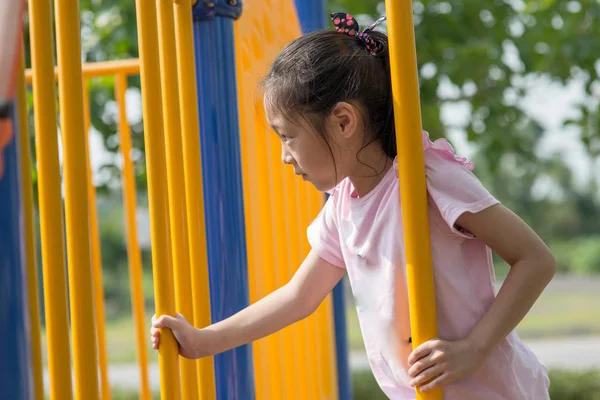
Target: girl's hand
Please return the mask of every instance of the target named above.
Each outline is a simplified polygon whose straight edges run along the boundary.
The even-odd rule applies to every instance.
[[[419,390],[424,391],[448,384],[458,379],[469,375],[475,372],[483,363],[486,358],[486,354],[477,347],[470,339],[466,338],[461,340],[449,341],[438,339],[433,339],[426,342],[417,347],[410,355],[408,359],[408,363],[409,367],[408,374],[411,379],[409,383],[413,388],[422,385]]]
[[[175,317],[167,315],[163,315],[158,318],[154,315],[152,318],[152,326],[151,331],[152,343],[154,350],[158,349],[159,345],[160,330],[163,328],[170,328],[179,346],[179,354],[184,357],[190,359],[196,359],[210,354],[206,351],[209,347],[206,333],[201,330],[195,328],[187,322],[187,320],[180,314]]]

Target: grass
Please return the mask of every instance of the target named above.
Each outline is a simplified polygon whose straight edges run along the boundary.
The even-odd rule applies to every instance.
[[[108,358],[108,362],[112,364],[116,364],[133,363],[137,362],[137,349],[135,337],[135,329],[133,325],[133,321],[129,316],[117,319],[108,321],[106,325],[106,337]],[[149,324],[148,318],[148,327],[144,331],[145,344],[147,351],[149,363],[157,361],[157,353],[152,349],[150,341]],[[43,357],[44,365],[47,365],[47,354],[45,345],[46,341],[46,334],[42,331]]]
[[[550,373],[551,384],[550,389],[550,398],[553,400],[600,400],[600,373],[596,371],[568,371],[552,370]],[[367,370],[354,372],[352,378],[354,400],[386,400],[387,398],[382,392],[378,386],[371,372]],[[113,400],[130,400],[139,399],[139,393],[135,391],[130,391],[119,389],[113,389],[111,394]],[[160,399],[160,395],[157,391],[152,394],[152,399],[156,400]]]
[[[577,335],[600,335],[600,291],[578,291],[574,289],[569,291],[549,291],[544,293],[516,330],[523,339],[556,338]],[[123,317],[119,319],[111,320],[106,324],[107,347],[109,363],[115,364],[130,363],[135,363],[137,359],[136,352],[135,332],[133,322],[130,317]],[[364,349],[356,311],[351,303],[347,310],[347,321],[349,345],[351,350],[360,350]],[[149,317],[148,325],[144,331],[149,362],[157,361],[157,354],[151,347],[149,337]],[[46,342],[44,333],[41,342]],[[44,363],[46,363],[46,354],[44,350]]]
[[[594,292],[560,292],[543,294],[516,330],[523,338],[533,338],[562,337],[576,335],[600,335],[600,298],[600,291]]]
[[[527,339],[556,338],[577,335],[600,335],[600,295],[600,291],[578,291],[558,292],[548,291],[542,295],[524,319],[519,325],[516,330],[520,337]],[[362,350],[364,347],[355,308],[351,306],[347,310],[347,320],[349,345],[352,350]]]

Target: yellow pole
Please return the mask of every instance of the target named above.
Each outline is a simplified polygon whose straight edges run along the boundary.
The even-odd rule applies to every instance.
[[[90,105],[88,88],[86,78],[83,82],[84,114],[84,130],[86,162],[88,185],[90,225],[91,245],[93,280],[95,319],[96,327],[98,359],[100,372],[101,396],[103,400],[111,400],[110,383],[108,377],[108,367],[106,343],[105,322],[105,311],[101,253],[101,249],[96,201],[96,192],[92,181],[91,156],[89,149],[89,133],[91,125],[90,118]]]
[[[399,175],[401,180],[400,191],[405,238],[407,279],[413,348],[437,336],[436,308],[430,244],[424,160],[421,131],[422,132],[415,42],[411,0],[387,0],[386,7],[388,21],[389,48],[392,82],[392,89],[397,139]],[[441,388],[427,392],[417,391],[417,400],[439,400],[443,397]]]
[[[259,188],[257,209],[253,210],[260,218],[258,222],[260,229],[260,244],[264,264],[255,267],[264,269],[262,275],[265,295],[272,293],[279,286],[277,280],[279,273],[279,269],[286,266],[279,263],[280,257],[276,257],[276,253],[281,253],[285,258],[285,245],[283,241],[287,236],[284,231],[283,211],[282,212],[283,203],[276,201],[277,189],[281,187],[282,179],[281,168],[269,168],[268,163],[273,156],[272,145],[268,146],[268,141],[274,139],[275,135],[268,132],[249,132],[259,136],[256,154],[258,165],[258,180]],[[285,376],[282,358],[281,333],[276,333],[265,338],[267,352],[264,356],[268,363],[270,380],[268,380],[272,397],[276,399],[286,398],[286,392],[284,392],[284,383],[291,379],[291,376]],[[280,143],[275,146],[276,158],[280,160]],[[259,104],[259,111],[262,115],[263,106]],[[293,392],[288,394],[293,397]]]
[[[265,138],[259,134],[246,133],[248,129],[252,131],[260,123],[260,116],[253,113],[251,119],[246,109],[248,103],[240,100],[239,102],[241,135],[240,139],[243,180],[246,245],[248,264],[249,300],[251,304],[265,296],[263,276],[265,272],[262,249],[257,244],[261,242],[260,231],[260,221],[255,211],[258,207],[259,191],[259,172],[257,154],[258,141]],[[255,398],[260,399],[265,398],[265,394],[270,390],[268,381],[269,373],[268,361],[266,355],[268,351],[267,343],[263,339],[255,341],[252,345],[253,355],[253,367],[255,387]],[[243,79],[238,73],[238,87],[242,87]],[[236,32],[240,25],[235,25]],[[236,46],[236,52],[240,47]]]
[[[285,199],[284,174],[285,168],[281,162],[281,143],[277,136],[272,131],[254,133],[261,138],[267,135],[269,154],[266,158],[269,164],[265,165],[265,171],[260,174],[267,178],[270,173],[270,179],[265,182],[263,190],[270,190],[270,201],[271,207],[266,209],[266,220],[273,220],[274,227],[273,231],[274,235],[270,240],[265,242],[267,250],[275,251],[274,271],[265,271],[277,278],[269,292],[287,283],[292,277],[289,273],[289,254],[288,245],[290,236],[286,224],[286,218],[280,217],[286,213],[285,207],[291,206]],[[278,357],[283,361],[283,365],[275,364],[277,368],[276,373],[283,376],[283,398],[290,399],[297,399],[299,395],[299,383],[297,379],[297,367],[295,353],[295,333],[293,327],[283,328],[278,338],[278,347],[274,347],[271,352],[276,353],[272,356]],[[262,120],[262,124],[266,124],[266,118],[262,112],[263,108],[262,103],[260,107]],[[280,356],[275,352],[281,352]]]
[[[118,125],[119,139],[123,161],[123,172],[122,172],[127,241],[127,249],[129,264],[130,285],[133,317],[135,326],[138,362],[140,375],[140,400],[150,400],[151,395],[148,378],[148,359],[146,342],[147,334],[144,307],[144,299],[142,277],[142,266],[141,253],[139,248],[136,221],[136,199],[135,178],[131,153],[132,148],[129,125],[127,119],[125,99],[125,92],[127,88],[127,82],[125,73],[120,73],[115,76],[115,84],[116,98],[119,108],[119,120]]]
[[[172,272],[169,260],[168,217],[168,202],[166,186],[164,139],[161,100],[158,40],[156,3],[154,1],[136,0],[136,9],[141,70],[142,98],[148,181],[148,190],[150,213],[155,301],[157,315],[176,315]],[[180,400],[180,381],[178,359],[178,346],[170,329],[163,329],[161,333],[161,343],[159,349],[159,359],[161,390],[161,400]]]
[[[283,329],[283,339],[284,353],[286,356],[286,362],[284,368],[285,373],[288,378],[286,382],[287,387],[293,387],[292,392],[292,398],[304,399],[308,397],[307,384],[306,386],[307,373],[306,362],[307,354],[304,349],[304,339],[305,335],[302,334],[304,327],[303,323],[297,323],[289,327]],[[292,169],[282,167],[280,157],[273,159],[272,169],[273,168],[283,168],[282,184],[281,193],[283,196],[282,204],[285,204],[291,210],[297,210],[297,203],[294,188],[296,184],[297,178],[294,174]],[[287,239],[286,244],[287,251],[285,255],[286,259],[281,269],[282,277],[283,281],[288,282],[293,276],[301,261],[298,249],[297,241]],[[286,235],[295,235],[298,229],[298,222],[296,218],[284,218]],[[272,132],[270,134],[275,142],[273,145],[280,149],[279,139]]]
[[[94,318],[94,310],[92,272],[90,246],[90,224],[88,187],[86,165],[87,161],[84,129],[81,54],[80,39],[79,6],[77,0],[55,0],[57,40],[57,49],[59,73],[59,89],[61,125],[61,135],[63,140],[65,197],[69,282],[71,321],[73,341],[76,399],[98,399],[99,392],[97,371],[96,336]]]
[[[193,311],[190,263],[189,256],[189,245],[187,235],[186,206],[181,125],[180,121],[179,88],[175,42],[174,13],[173,0],[157,0],[160,61],[161,78],[163,98],[163,114],[166,149],[167,153],[166,162],[169,202],[170,227],[172,246],[172,257],[175,276],[175,294],[177,310],[193,323]],[[198,398],[197,371],[195,361],[180,357],[182,394],[184,398]],[[191,52],[187,57],[193,57]],[[181,82],[183,86],[189,83]]]
[[[26,91],[26,85],[24,75],[25,64],[23,43],[22,42],[19,63],[17,69],[18,112],[19,130],[20,138],[19,143],[20,149],[22,188],[24,210],[23,221],[25,232],[25,244],[27,272],[27,278],[29,309],[29,316],[31,332],[30,342],[32,365],[32,374],[35,400],[44,400],[42,352],[41,347],[41,330],[39,301],[38,278],[35,241],[33,188],[32,183],[32,167]]]
[[[188,1],[181,1],[174,4],[178,76],[180,84],[179,93],[183,149],[183,155],[188,237],[191,244],[189,252],[191,271],[193,314],[193,321],[196,327],[210,326],[211,318],[205,220],[204,199],[199,126],[196,74],[194,54],[192,15],[192,4]],[[206,357],[197,361],[197,368],[200,400],[211,400],[216,398],[214,366],[212,357]]]
[[[318,330],[316,319],[316,312],[304,321],[307,332],[306,342],[308,357],[309,390],[311,394],[311,398],[319,398],[321,392],[320,359],[319,353]],[[298,209],[300,217],[300,223],[301,235],[299,236],[301,253],[303,258],[307,256],[310,248],[306,234],[306,229],[310,223],[309,218],[307,196],[309,188],[307,182],[303,182],[296,178],[297,189],[299,198]]]
[[[325,299],[318,309],[315,316],[316,320],[318,338],[317,338],[320,357],[319,363],[321,370],[319,374],[321,377],[321,392],[326,398],[337,399],[338,395],[337,390],[337,370],[335,361],[336,357],[333,327],[332,295],[330,293]],[[314,220],[320,212],[324,204],[324,198],[323,194],[316,191],[312,187],[308,186],[308,195],[309,221]]]
[[[35,129],[42,258],[48,362],[50,381],[50,400],[72,400],[71,363],[69,337],[69,323],[67,309],[67,295],[63,231],[61,187],[58,147],[53,52],[51,2],[42,0],[28,1],[30,23],[34,108],[34,123]]]
[[[305,250],[302,245],[306,236],[304,220],[302,216],[301,210],[304,204],[303,197],[300,196],[301,184],[298,177],[293,175],[293,172],[288,168],[288,173],[290,177],[286,179],[290,187],[286,192],[291,196],[288,199],[290,209],[293,215],[289,219],[292,238],[290,241],[290,249],[292,257],[291,274],[295,273],[306,255]],[[311,359],[309,356],[310,352],[315,350],[311,346],[308,318],[295,324],[298,356],[298,379],[300,386],[301,394],[300,399],[316,398],[315,383],[310,372],[312,368]],[[296,240],[292,239],[295,234]]]

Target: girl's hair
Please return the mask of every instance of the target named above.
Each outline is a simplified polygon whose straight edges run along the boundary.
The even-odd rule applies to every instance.
[[[338,102],[347,102],[356,106],[363,117],[365,132],[365,140],[362,149],[376,141],[380,143],[386,155],[392,158],[396,157],[396,145],[387,36],[383,32],[373,31],[369,33],[381,49],[375,54],[370,54],[361,40],[344,33],[328,30],[323,30],[304,35],[287,45],[277,56],[263,82],[263,86],[268,104],[287,116],[299,114],[309,122],[331,150],[325,130],[324,122]]]

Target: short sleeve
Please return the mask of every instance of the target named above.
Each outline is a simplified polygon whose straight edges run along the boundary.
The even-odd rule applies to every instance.
[[[427,180],[427,191],[439,210],[444,221],[453,232],[463,237],[474,238],[470,233],[456,229],[456,220],[465,212],[477,213],[500,202],[492,196],[479,180],[472,172],[473,163],[463,158],[456,156],[449,143],[443,139],[428,144],[424,137],[425,154],[425,164]]]
[[[340,244],[340,240],[338,226],[336,218],[335,196],[330,196],[320,213],[307,229],[308,240],[312,248],[318,253],[321,258],[329,263],[341,268],[345,268]]]

